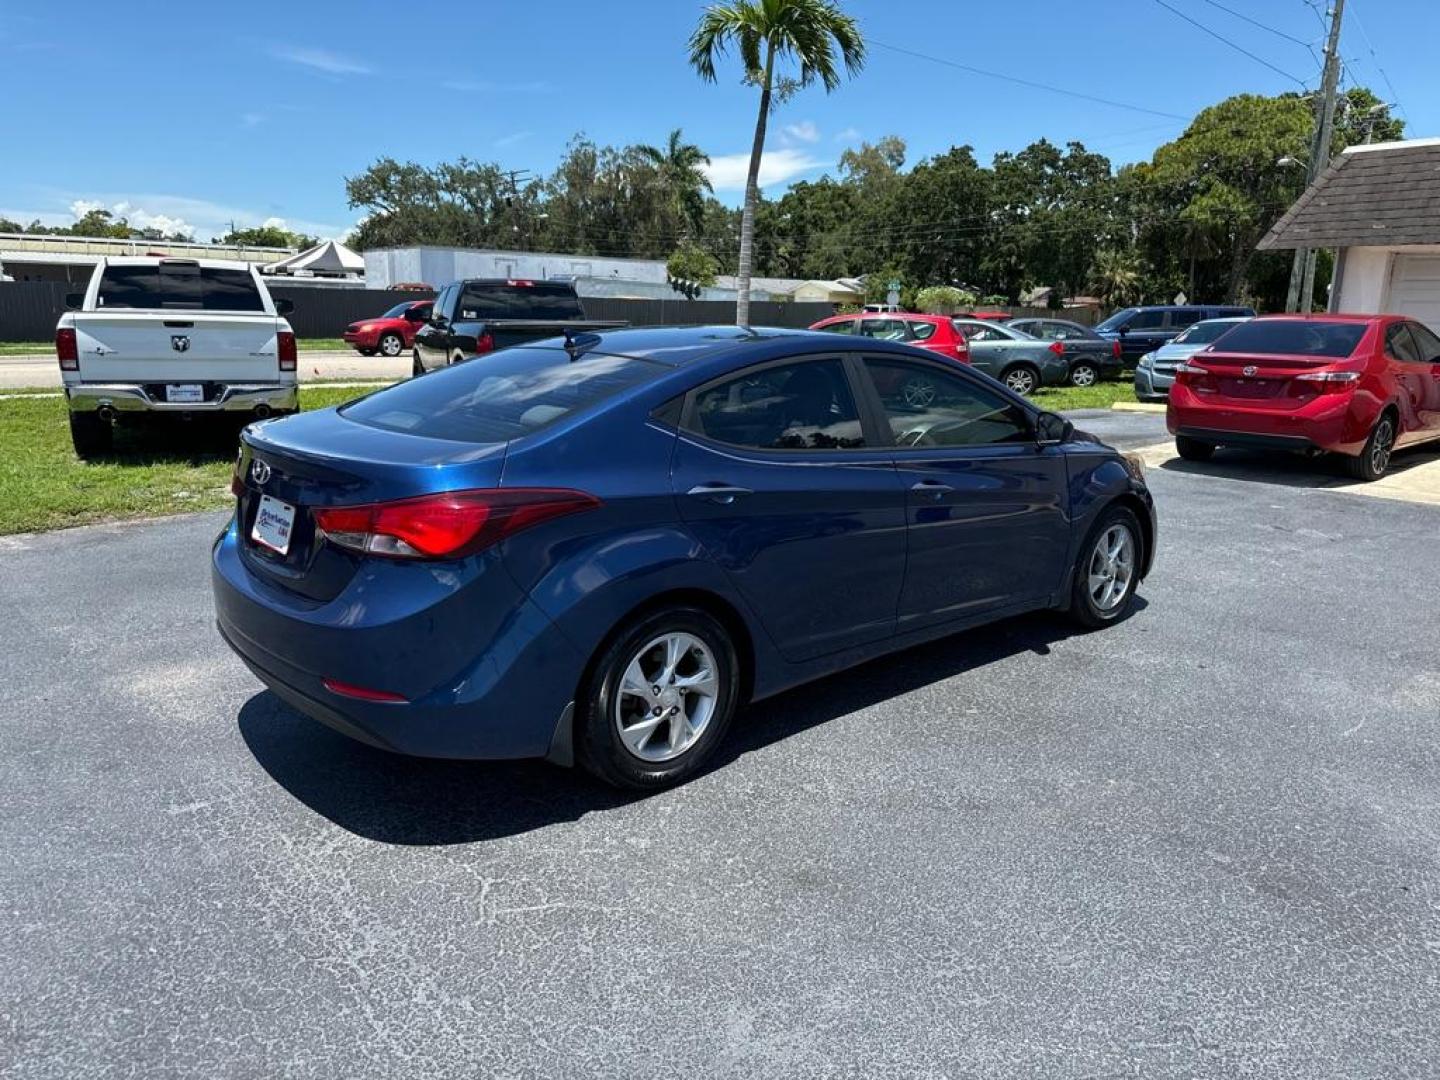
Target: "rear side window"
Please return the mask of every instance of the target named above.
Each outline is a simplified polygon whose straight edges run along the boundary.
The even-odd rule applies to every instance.
[[[1201,318],[1202,312],[1194,309],[1177,309],[1170,312],[1170,327],[1186,327],[1196,324]]]
[[[504,442],[530,434],[575,412],[597,404],[666,370],[644,360],[591,353],[572,361],[564,349],[515,348],[406,381],[343,407],[340,412],[348,419],[384,429],[449,440],[482,443]]]
[[[818,327],[822,332],[838,334],[851,335],[855,333],[857,324],[856,320],[842,320]]]
[[[200,267],[192,263],[106,266],[97,295],[97,303],[100,308],[156,309],[261,312],[265,309],[262,299],[249,270]]]
[[[908,324],[913,335],[914,339],[923,341],[933,337],[936,331],[936,324],[928,322],[914,321]]]
[[[687,427],[708,438],[731,445],[768,450],[816,450],[860,448],[865,445],[862,427],[842,362],[831,358],[763,368],[696,392]]]
[[[1413,322],[1408,324],[1413,337],[1423,362],[1440,363],[1440,338],[1427,327],[1422,324]]]
[[[1367,330],[1367,325],[1363,323],[1261,319],[1238,324],[1224,336],[1219,352],[1285,355],[1307,355],[1342,359],[1351,355]]]
[[[1136,313],[1127,325],[1130,330],[1137,330],[1160,329],[1165,325],[1166,314],[1164,310],[1143,310]]]
[[[482,321],[508,319],[531,320],[562,320],[584,318],[581,306],[571,286],[557,283],[536,282],[528,284],[498,284],[478,283],[463,285],[456,317],[460,321]]]

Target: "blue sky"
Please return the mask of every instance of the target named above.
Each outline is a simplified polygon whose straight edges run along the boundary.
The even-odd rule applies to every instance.
[[[738,202],[754,117],[755,95],[729,62],[716,86],[701,84],[686,64],[685,43],[702,6],[700,0],[480,0],[450,7],[317,0],[242,4],[0,0],[0,57],[4,57],[5,106],[0,106],[0,216],[65,224],[89,205],[117,209],[138,224],[193,228],[199,238],[272,219],[321,235],[341,235],[360,215],[345,204],[343,179],[383,155],[429,163],[462,155],[547,173],[576,131],[602,142],[661,142],[674,126],[711,153],[717,195]],[[1144,158],[1183,129],[1185,116],[1236,91],[1271,93],[1317,83],[1321,19],[1306,0],[1221,0],[1224,6],[1317,47],[1311,49],[1228,14],[1210,0],[1164,0],[1267,62],[1247,58],[1151,0],[1032,0],[1024,4],[960,3],[955,0],[845,0],[872,43],[866,71],[832,95],[808,89],[776,113],[763,180],[773,195],[791,181],[822,175],[847,145],[893,133],[907,140],[910,162],[969,142],[982,160],[1041,138],[1082,141],[1120,163]],[[1411,137],[1440,136],[1440,78],[1432,54],[1440,33],[1438,0],[1349,0],[1342,49],[1348,76],[1400,105]],[[1009,83],[903,53],[899,48],[1131,105],[1124,108]]]

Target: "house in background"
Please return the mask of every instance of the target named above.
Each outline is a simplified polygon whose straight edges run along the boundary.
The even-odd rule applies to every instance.
[[[1353,146],[1341,153],[1257,245],[1262,250],[1333,248],[1338,253],[1329,306],[1332,311],[1405,314],[1421,320],[1440,333],[1440,138]]]

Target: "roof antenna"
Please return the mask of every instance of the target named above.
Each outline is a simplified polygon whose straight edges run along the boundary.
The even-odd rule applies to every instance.
[[[576,333],[573,328],[567,327],[563,329],[564,343],[563,347],[569,356],[571,362],[578,360],[585,352],[599,344],[602,340],[599,334],[591,332],[584,332]]]

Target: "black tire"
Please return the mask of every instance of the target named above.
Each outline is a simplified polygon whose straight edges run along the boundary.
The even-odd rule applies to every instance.
[[[1345,462],[1348,474],[1357,479],[1368,482],[1377,480],[1387,472],[1396,439],[1395,417],[1388,409],[1380,415],[1359,457],[1346,457]]]
[[[79,458],[84,459],[107,454],[112,450],[113,425],[92,413],[70,412],[69,417],[70,431],[75,452]]]
[[[643,615],[614,634],[592,662],[589,676],[577,702],[576,735],[577,756],[582,766],[597,778],[617,787],[652,791],[684,781],[701,769],[724,737],[737,706],[740,692],[739,659],[727,628],[707,612],[691,606],[674,606]],[[630,665],[657,654],[646,650],[646,645],[670,634],[687,635],[701,642],[713,660],[715,693],[706,719],[691,745],[665,760],[648,760],[636,754],[620,736],[624,700],[642,703],[631,719],[646,722],[644,701],[631,693],[621,697],[621,684]],[[673,737],[669,719],[655,721],[656,753],[667,753]],[[689,708],[682,699],[675,705],[658,696],[656,708]],[[667,738],[659,739],[662,727]],[[697,662],[687,653],[687,662]]]
[[[1175,440],[1177,452],[1181,458],[1189,461],[1198,462],[1209,461],[1217,448],[1216,444],[1182,435],[1177,435]]]
[[[1014,365],[1004,370],[1001,375],[1001,381],[1013,391],[1024,396],[1028,396],[1041,385],[1040,371],[1031,365],[1022,363]]]
[[[1098,384],[1101,378],[1099,369],[1091,362],[1087,360],[1082,360],[1076,362],[1071,368],[1069,374],[1069,381],[1072,386],[1079,388],[1087,388]]]
[[[412,352],[413,361],[412,366],[412,377],[419,376],[426,372],[421,362],[417,349]]]
[[[1071,619],[1088,629],[1096,629],[1123,619],[1132,609],[1145,554],[1143,534],[1135,514],[1125,506],[1113,506],[1103,512],[1080,547],[1072,575],[1072,587],[1068,613]],[[1131,567],[1121,595],[1102,606],[1091,590],[1091,569],[1098,548],[1117,526],[1128,531],[1131,557]]]
[[[383,334],[378,341],[378,350],[381,355],[391,358],[398,357],[403,350],[403,340],[399,334],[391,332]]]
[[[376,351],[372,349],[361,348],[356,350],[361,356],[368,357],[374,356]]]

